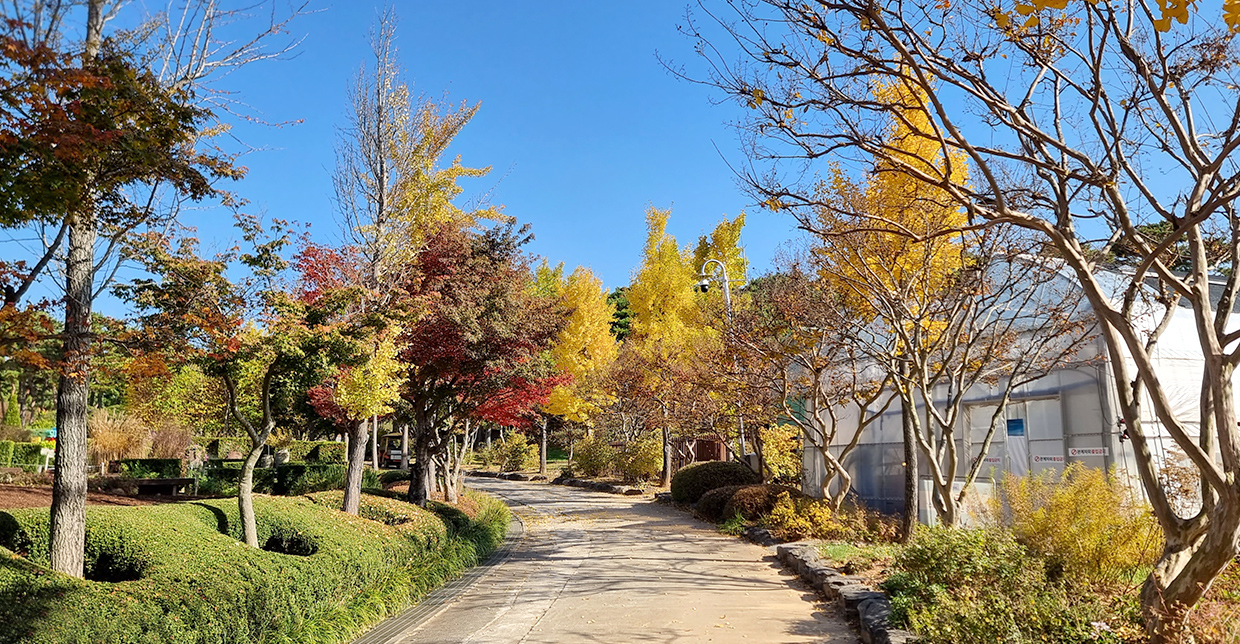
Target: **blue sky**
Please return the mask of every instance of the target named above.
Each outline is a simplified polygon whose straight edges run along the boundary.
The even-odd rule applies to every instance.
[[[709,230],[721,218],[746,210],[750,219],[743,240],[752,265],[761,272],[776,246],[793,235],[791,219],[752,207],[727,164],[743,161],[735,131],[727,124],[738,116],[735,106],[712,106],[708,89],[672,77],[656,59],[656,54],[699,70],[702,64],[676,26],[683,21],[685,5],[675,0],[646,0],[612,3],[567,0],[528,2],[418,0],[397,2],[399,56],[415,93],[481,103],[481,110],[451,148],[468,166],[493,166],[489,178],[466,182],[467,193],[491,192],[508,214],[532,224],[536,239],[529,249],[553,262],[591,266],[609,288],[628,283],[644,241],[644,211],[648,205],[674,208],[669,228],[683,246]],[[368,58],[367,34],[383,5],[376,2],[336,2],[299,21],[293,30],[306,36],[295,59],[254,65],[226,78],[222,84],[268,121],[302,121],[283,128],[244,126],[235,131],[248,144],[265,148],[242,159],[251,172],[235,189],[251,202],[250,210],[310,223],[315,237],[324,242],[339,239],[330,183],[336,128],[344,123],[347,87],[352,75]],[[185,220],[221,245],[229,234],[225,211],[198,211]]]

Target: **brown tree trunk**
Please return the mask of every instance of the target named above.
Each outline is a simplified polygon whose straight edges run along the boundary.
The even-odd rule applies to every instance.
[[[408,502],[425,507],[430,495],[433,483],[434,470],[432,466],[433,456],[425,439],[421,437],[422,432],[418,431],[414,441],[415,457],[414,461],[411,465],[411,478],[407,498]]]
[[[350,430],[348,449],[349,449],[342,509],[347,514],[357,515],[359,511],[361,491],[366,455],[368,420],[361,420]]]
[[[1146,620],[1147,633],[1151,644],[1174,644],[1193,641],[1187,626],[1188,614],[1204,595],[1211,584],[1235,559],[1240,543],[1240,506],[1230,505],[1223,512],[1220,505],[1211,515],[1213,529],[1189,543],[1169,535],[1162,556],[1145,582],[1141,592],[1141,601]]]
[[[70,226],[66,267],[66,290],[62,372],[57,393],[57,425],[56,462],[50,523],[50,563],[53,570],[81,579],[84,570],[85,514],[87,487],[87,417],[91,340],[91,316],[94,282],[94,245],[97,233],[92,213],[77,215]]]
[[[401,458],[400,469],[403,471],[408,471],[410,466],[410,455],[409,450],[410,446],[409,433],[409,428],[407,423],[402,423],[401,450]]]
[[[914,424],[909,416],[911,412],[906,401],[901,400],[902,414],[903,447],[905,466],[904,495],[904,506],[901,524],[901,541],[907,543],[912,536],[918,523],[919,504],[918,489],[919,470],[917,438],[914,434]]]
[[[671,443],[670,428],[665,425],[662,430],[663,452],[663,462],[660,486],[666,488],[670,486],[672,475],[672,448]]]
[[[548,419],[544,415],[541,420],[540,451],[539,474],[546,475],[547,471],[547,452],[548,442],[547,431]]]
[[[50,565],[53,570],[78,578],[84,575],[85,513],[87,490],[87,404],[89,387],[91,312],[94,294],[94,248],[97,230],[93,203],[82,203],[70,223],[65,271],[65,316],[62,371],[57,394],[57,433],[56,460],[50,521]],[[104,19],[103,0],[89,0],[83,60],[96,59],[101,44]]]
[[[242,540],[246,545],[254,548],[258,548],[257,530],[253,499],[253,483],[254,471],[263,451],[264,443],[256,443],[252,442],[252,448],[243,464],[239,485],[238,503],[242,530]]]

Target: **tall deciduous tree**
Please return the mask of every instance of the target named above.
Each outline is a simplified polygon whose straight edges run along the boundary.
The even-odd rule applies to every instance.
[[[50,563],[54,570],[81,577],[84,558],[86,478],[86,416],[90,367],[92,303],[114,277],[120,250],[131,233],[187,199],[196,200],[211,194],[210,179],[239,175],[226,158],[200,153],[194,147],[204,128],[205,103],[193,94],[211,74],[281,53],[263,50],[262,43],[281,33],[286,22],[274,20],[259,37],[219,43],[215,27],[238,17],[238,11],[220,9],[213,0],[186,0],[179,21],[153,21],[167,28],[136,30],[117,40],[105,39],[105,26],[125,5],[111,0],[78,2],[34,0],[12,3],[3,50],[9,72],[2,90],[8,136],[1,136],[0,183],[9,184],[2,210],[23,212],[19,217],[0,216],[0,225],[7,227],[32,221],[55,232],[44,237],[44,250],[16,286],[5,289],[5,304],[12,307],[44,273],[53,258],[64,256],[63,285],[65,308],[60,385],[57,396],[57,464],[51,513]],[[82,19],[82,29],[66,28],[67,21]],[[101,234],[106,242],[95,249]]]
[[[1212,231],[1229,239],[1226,265],[1237,266],[1240,228],[1233,209],[1240,187],[1235,161],[1240,147],[1240,90],[1235,82],[1234,7],[1222,17],[1178,2],[1159,6],[1039,2],[1021,8],[1022,18],[985,1],[914,5],[900,0],[871,2],[766,0],[758,3],[729,2],[739,20],[720,19],[753,67],[734,67],[720,59],[716,84],[752,108],[755,156],[817,158],[830,153],[862,162],[888,164],[945,193],[965,209],[970,224],[1002,223],[1026,228],[1053,250],[1084,291],[1112,359],[1108,361],[1144,488],[1165,533],[1164,552],[1145,583],[1141,598],[1154,644],[1186,640],[1185,617],[1240,550],[1240,442],[1233,379],[1240,352],[1233,327],[1240,271],[1213,276]],[[924,95],[929,118],[921,134],[968,162],[972,181],[910,161],[883,143],[882,130],[904,107],[875,100],[870,90],[876,85],[901,86]],[[1203,372],[1197,408],[1178,412],[1153,362],[1161,332],[1182,313],[1192,315]],[[1179,515],[1159,475],[1159,458],[1143,405],[1201,476],[1200,509]],[[818,205],[814,189],[778,172],[749,177],[762,200],[779,209]],[[1125,243],[1134,271],[1104,277],[1098,260],[1117,242]],[[1165,251],[1182,243],[1192,262],[1187,272],[1175,271]],[[1144,232],[1163,222],[1170,230],[1156,238]]]
[[[577,267],[558,290],[558,298],[567,315],[563,328],[557,336],[551,349],[550,356],[557,369],[571,378],[571,382],[554,387],[544,408],[546,414],[559,416],[572,423],[590,424],[594,418],[613,398],[606,388],[605,375],[617,357],[617,342],[611,332],[614,310],[600,280],[586,267]],[[540,449],[540,473],[546,473],[547,421],[543,419]]]
[[[320,308],[340,305],[338,301],[326,299],[313,305],[291,297],[279,277],[288,264],[281,254],[289,241],[284,224],[276,222],[270,237],[255,218],[239,217],[239,229],[254,249],[244,253],[229,253],[206,260],[198,256],[196,239],[186,238],[174,248],[166,238],[152,236],[137,248],[146,269],[158,279],[144,278],[116,288],[117,294],[131,300],[140,313],[138,336],[130,340],[137,346],[163,356],[168,361],[192,362],[223,382],[229,412],[250,439],[251,447],[242,467],[238,498],[244,542],[251,547],[258,547],[253,500],[253,472],[276,425],[276,410],[273,405],[273,389],[279,376],[295,371],[326,372],[337,362],[356,359],[342,336],[342,328],[333,322],[333,310]],[[257,402],[257,413],[246,413],[241,400],[249,395]],[[228,276],[229,269],[249,271],[245,277],[234,280]],[[256,369],[257,378],[243,379],[243,370]],[[252,381],[253,391],[242,391],[241,383]]]
[[[701,311],[692,291],[698,279],[689,259],[666,229],[670,211],[652,208],[647,211],[647,238],[641,263],[627,292],[627,296],[633,313],[631,342],[644,363],[652,368],[645,372],[643,388],[659,406],[662,417],[663,460],[662,485],[669,485],[673,473],[672,420],[676,415],[674,405],[680,385],[674,375],[680,372],[676,363],[689,360],[694,344],[702,335]]]

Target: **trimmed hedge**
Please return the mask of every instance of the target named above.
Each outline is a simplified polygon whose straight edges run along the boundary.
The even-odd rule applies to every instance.
[[[114,461],[119,475],[135,478],[179,478],[183,476],[183,462],[179,459],[126,459]]]
[[[0,511],[0,545],[23,556],[0,550],[0,644],[60,644],[166,642],[177,644],[288,642],[346,643],[369,625],[417,601],[429,591],[482,559],[497,543],[490,535],[504,533],[510,516],[498,500],[474,496],[471,500],[485,507],[464,531],[437,515],[405,503],[364,495],[362,506],[367,518],[353,517],[308,498],[256,497],[259,550],[241,546],[235,499],[133,507],[90,507],[87,511],[87,574],[98,581],[74,580],[47,570],[48,516],[46,509]]]
[[[347,457],[346,444],[342,442],[322,441],[293,441],[286,447],[290,454],[290,461],[322,463],[347,463]]]
[[[763,484],[743,487],[729,498],[722,510],[722,516],[727,519],[739,514],[746,520],[756,520],[771,513],[775,506],[781,493],[788,493],[792,500],[809,498],[798,489],[782,485],[772,484]]]
[[[274,468],[254,468],[254,489],[255,493],[281,495],[300,495],[322,491],[343,489],[347,470],[346,465],[326,464],[286,463]],[[203,469],[199,485],[200,494],[235,495],[243,463],[227,462]],[[376,488],[381,486],[378,473],[367,468],[363,473],[363,488]]]
[[[708,491],[726,486],[756,484],[761,482],[761,477],[743,463],[729,461],[710,461],[691,464],[676,472],[671,481],[671,492],[673,500],[679,503],[695,503]]]
[[[13,445],[12,455],[8,467],[21,467],[27,471],[33,471],[36,466],[41,466],[44,462],[44,458],[42,454],[42,450],[46,445],[43,443],[14,442]],[[54,444],[48,443],[47,446],[51,448]]]
[[[725,514],[724,509],[734,494],[747,486],[734,485],[714,489],[707,492],[698,500],[694,507],[695,512],[704,519],[717,523],[721,522],[728,518],[732,515]]]
[[[290,454],[289,462],[331,463],[345,463],[347,459],[346,444],[341,442],[325,441],[303,441],[293,440],[285,448]],[[243,457],[248,454],[251,448],[249,440],[245,438],[219,437],[199,437],[192,438],[193,443],[204,449],[208,459],[224,459],[231,452],[239,452]]]
[[[0,441],[0,467],[9,467],[11,466],[15,443],[11,441]]]

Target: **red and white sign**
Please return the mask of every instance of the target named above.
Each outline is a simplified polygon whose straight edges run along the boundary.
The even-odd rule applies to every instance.
[[[1060,456],[1033,455],[1032,458],[1033,463],[1065,463],[1065,456]]]
[[[1099,456],[1109,456],[1109,448],[1103,447],[1098,447],[1094,448],[1068,448],[1068,456],[1072,457]]]
[[[983,462],[987,464],[998,465],[1002,465],[1002,457],[986,457]]]

